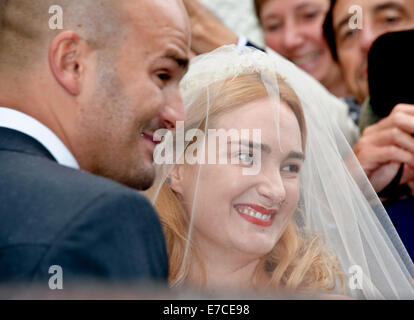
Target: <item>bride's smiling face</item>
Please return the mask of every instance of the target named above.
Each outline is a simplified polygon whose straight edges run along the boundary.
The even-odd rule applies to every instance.
[[[249,129],[251,138],[253,129],[261,129],[261,146],[251,154],[261,153],[260,160],[261,171],[255,175],[243,175],[243,169],[253,166],[248,154],[232,153],[230,147],[227,148],[227,159],[238,158],[240,164],[208,164],[200,166],[199,184],[195,199],[195,212],[192,217],[194,225],[194,230],[191,236],[200,250],[211,250],[224,249],[237,254],[245,254],[256,259],[271,251],[283,233],[298,204],[299,194],[299,173],[303,160],[301,135],[298,122],[292,110],[283,102],[280,107],[279,140],[276,127],[273,107],[266,98],[246,104],[220,116],[211,124],[216,129],[235,130]],[[198,165],[184,165],[182,175],[190,178],[184,179],[181,193],[186,211],[191,212]]]

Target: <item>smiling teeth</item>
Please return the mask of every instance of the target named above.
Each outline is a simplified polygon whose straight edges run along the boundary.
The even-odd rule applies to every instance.
[[[266,221],[270,220],[272,216],[270,215],[264,215],[257,211],[250,208],[239,208],[238,210],[242,213],[250,216],[261,220]]]
[[[307,62],[310,61],[318,56],[319,56],[320,53],[318,52],[314,52],[307,55],[297,59],[295,59],[292,61],[296,64],[302,64]]]

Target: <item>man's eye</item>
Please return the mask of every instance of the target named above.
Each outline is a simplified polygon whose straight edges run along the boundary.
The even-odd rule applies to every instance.
[[[158,78],[164,82],[170,80],[171,78],[171,76],[169,74],[165,73],[160,73],[156,76],[158,76]]]
[[[384,23],[390,24],[394,24],[398,23],[401,19],[401,17],[396,15],[388,15],[390,16],[386,16],[384,20],[386,22]]]
[[[355,29],[348,29],[347,31],[342,34],[342,38],[343,40],[347,40],[351,38],[356,35],[357,30]]]

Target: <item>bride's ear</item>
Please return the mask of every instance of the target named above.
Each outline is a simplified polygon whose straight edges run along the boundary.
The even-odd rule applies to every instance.
[[[184,174],[183,176],[184,166],[182,165],[175,165],[174,167],[168,175],[167,180],[167,182],[172,190],[178,194],[182,196],[183,192],[183,180]]]

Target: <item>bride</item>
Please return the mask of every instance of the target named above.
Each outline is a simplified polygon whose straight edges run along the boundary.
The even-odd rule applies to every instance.
[[[324,91],[288,62],[276,59],[252,48],[237,49],[233,46],[225,46],[205,55],[195,58],[181,86],[186,112],[186,120],[182,135],[178,129],[174,137],[167,134],[157,148],[155,158],[159,178],[148,194],[158,211],[165,231],[170,262],[170,286],[197,287],[212,293],[227,291],[254,290],[276,292],[283,290],[298,293],[338,293],[357,298],[414,298],[414,292],[411,280],[413,265],[374,191],[370,185],[340,130],[328,121],[329,99]],[[166,161],[168,154],[176,156],[173,163]],[[181,141],[187,141],[186,145],[176,147]],[[172,152],[168,145],[176,146]]]

